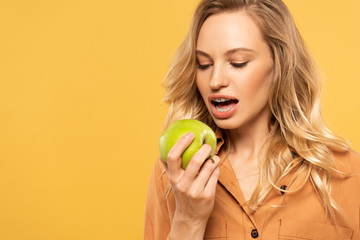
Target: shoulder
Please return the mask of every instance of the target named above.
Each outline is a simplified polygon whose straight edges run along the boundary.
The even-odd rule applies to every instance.
[[[343,151],[341,152],[337,151],[333,151],[333,153],[335,160],[336,165],[340,171],[343,171],[347,173],[360,173],[360,153],[352,149],[348,149],[347,151]]]
[[[165,169],[162,163],[160,158],[158,158],[155,162],[153,166],[152,173],[155,179],[155,181],[159,182],[164,188],[164,180],[167,180],[166,173]]]
[[[155,194],[160,198],[158,199],[165,199],[164,197],[164,193],[166,189],[167,184],[168,183],[164,181],[166,178],[166,174],[165,169],[161,162],[160,158],[158,158],[154,163],[151,171],[149,184],[148,187],[148,195]],[[154,196],[151,197],[154,198]]]

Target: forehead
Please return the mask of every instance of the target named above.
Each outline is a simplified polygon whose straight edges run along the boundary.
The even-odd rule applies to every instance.
[[[210,51],[215,49],[222,50],[220,49],[226,50],[232,48],[239,47],[250,48],[255,50],[265,44],[261,30],[252,18],[243,11],[239,11],[235,12],[225,12],[213,15],[206,19],[201,28],[200,31],[197,42],[197,49],[199,50]]]

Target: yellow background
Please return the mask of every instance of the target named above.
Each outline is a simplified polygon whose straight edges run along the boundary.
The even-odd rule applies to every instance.
[[[50,240],[141,239],[145,197],[152,163],[158,157],[158,139],[167,108],[159,103],[164,93],[160,85],[169,65],[171,56],[184,37],[197,1],[189,0],[126,1],[122,0],[36,0],[32,1],[18,0],[8,1],[2,0],[0,6],[0,239],[8,240],[43,239]],[[359,71],[360,47],[360,2],[352,0],[337,1],[333,0],[286,0],[303,35],[315,57],[326,80],[323,96],[323,113],[330,128],[340,135],[353,141],[353,148],[360,150]]]

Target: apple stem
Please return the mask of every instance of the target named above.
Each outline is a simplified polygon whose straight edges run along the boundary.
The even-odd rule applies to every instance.
[[[209,156],[207,159],[207,160],[211,160],[213,164],[215,161],[212,157],[213,156]]]

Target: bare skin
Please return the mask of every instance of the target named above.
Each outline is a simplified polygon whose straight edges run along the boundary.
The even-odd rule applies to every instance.
[[[258,180],[258,153],[269,132],[267,126],[270,113],[268,105],[268,99],[273,76],[273,62],[270,50],[263,38],[260,30],[253,20],[243,12],[225,12],[210,16],[204,23],[201,28],[197,42],[197,54],[198,68],[196,76],[197,86],[208,109],[216,124],[227,132],[231,143],[228,158],[237,177],[245,199],[247,200],[251,197]],[[218,164],[220,159],[216,156],[214,157],[215,163],[206,160],[211,148],[206,144],[196,153],[185,171],[180,168],[180,157],[185,148],[191,143],[193,136],[189,135],[180,139],[170,152],[168,156],[168,163],[164,165],[175,197],[176,207],[174,218],[171,228],[170,236],[172,240],[183,239],[203,239],[207,222],[214,206],[216,186],[219,174]],[[235,111],[225,117],[218,112],[228,111],[223,109],[217,110],[211,99],[215,96],[224,96],[230,96],[238,100]],[[206,161],[204,168],[200,166]]]
[[[218,165],[220,160],[218,156],[213,156],[214,162],[210,161],[206,161],[211,152],[211,145],[204,144],[201,148],[193,157],[190,162],[185,171],[181,167],[181,154],[192,141],[194,136],[191,132],[180,139],[169,152],[167,162],[164,166],[176,200],[176,209],[171,229],[170,236],[172,240],[181,239],[203,239],[207,221],[214,206],[215,194],[215,190],[219,174],[219,169]]]

